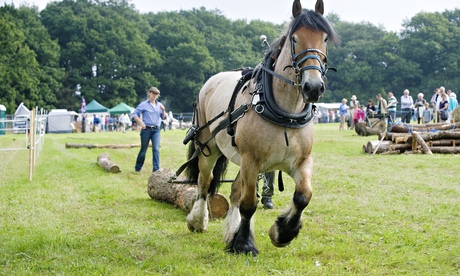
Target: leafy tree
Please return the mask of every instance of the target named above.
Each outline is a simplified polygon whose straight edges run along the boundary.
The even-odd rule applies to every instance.
[[[160,89],[164,98],[166,107],[171,110],[186,111],[192,111],[192,104],[205,79],[207,73],[215,71],[215,62],[205,45],[205,40],[204,35],[198,32],[198,30],[183,17],[175,13],[161,13],[153,17],[149,17],[152,30],[148,41],[151,46],[157,49],[165,61],[163,66],[157,75],[161,83]]]
[[[441,86],[449,87],[458,90],[460,87],[458,77],[460,72],[458,64],[460,53],[460,49],[457,44],[460,38],[460,29],[454,19],[450,21],[440,13],[425,13],[423,12],[418,14],[409,21],[404,24],[405,29],[401,34],[402,55],[408,60],[413,62],[419,65],[422,71],[419,89],[428,87],[430,91],[435,88]]]
[[[53,38],[58,39],[62,50],[60,64],[66,69],[66,78],[64,78],[64,88],[61,92],[61,97],[71,99],[73,108],[79,107],[79,102],[75,96],[76,87],[80,86],[84,97],[88,100],[95,99],[109,107],[113,106],[122,101],[132,105],[136,104],[140,98],[145,98],[145,92],[149,87],[158,83],[152,72],[164,62],[157,52],[146,44],[146,36],[139,31],[148,29],[148,25],[143,21],[141,16],[125,1],[94,2],[85,0],[65,0],[61,2],[52,2],[41,13],[44,22]]]
[[[0,47],[1,51],[0,60],[0,102],[6,107],[8,111],[14,111],[21,102],[30,107],[36,105],[37,92],[37,88],[39,84],[39,80],[37,76],[40,69],[37,61],[35,52],[28,46],[26,37],[20,23],[10,12],[15,9],[11,6],[0,7]]]

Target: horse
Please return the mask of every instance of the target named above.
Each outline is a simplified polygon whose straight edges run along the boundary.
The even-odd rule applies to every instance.
[[[259,173],[279,170],[289,175],[295,181],[295,189],[290,206],[279,215],[269,231],[272,244],[277,247],[287,246],[298,235],[302,225],[302,213],[309,203],[312,196],[312,188],[311,183],[313,162],[311,154],[313,142],[313,131],[314,103],[320,99],[325,91],[327,67],[327,46],[330,41],[337,42],[339,37],[324,15],[324,5],[322,0],[317,0],[314,10],[303,9],[299,0],[294,0],[292,8],[292,19],[287,30],[269,46],[265,53],[263,62],[252,70],[241,70],[221,72],[209,78],[200,90],[195,105],[193,133],[184,139],[184,145],[190,140],[188,155],[189,161],[185,168],[189,179],[198,184],[196,201],[186,219],[190,231],[205,232],[208,225],[208,213],[207,204],[208,196],[216,192],[229,161],[239,165],[239,171],[231,187],[230,201],[231,205],[224,222],[224,239],[227,251],[236,254],[260,254],[255,244],[252,220],[258,205],[256,186]]]

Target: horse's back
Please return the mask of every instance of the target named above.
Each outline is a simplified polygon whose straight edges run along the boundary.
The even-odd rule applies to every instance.
[[[205,121],[209,121],[223,111],[227,110],[230,101],[232,96],[233,91],[238,81],[241,77],[241,71],[228,71],[224,72],[221,72],[215,75],[208,79],[202,88],[199,95],[199,108],[203,113],[204,117],[202,117]]]

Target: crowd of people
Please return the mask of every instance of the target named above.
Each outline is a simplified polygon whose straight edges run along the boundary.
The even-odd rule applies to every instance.
[[[369,99],[366,106],[358,101],[356,95],[352,95],[349,105],[346,98],[343,99],[337,112],[340,119],[339,131],[345,130],[345,124],[347,124],[347,129],[354,129],[354,125],[358,122],[365,120],[366,116],[373,115],[380,115],[386,117],[389,124],[397,123],[397,114],[401,123],[410,123],[413,121],[419,124],[423,123],[440,122],[451,122],[452,118],[452,113],[458,106],[457,95],[449,89],[446,93],[444,86],[435,89],[430,101],[428,102],[423,93],[418,93],[415,100],[410,94],[409,90],[405,88],[399,102],[392,92],[388,92],[386,99],[380,94],[376,94],[376,102],[374,103],[373,99]],[[400,105],[399,114],[398,113],[398,104]]]
[[[132,125],[133,125],[132,121],[127,113],[125,113],[118,115],[106,115],[90,114],[86,113],[81,115],[77,118],[77,123],[76,125],[79,132],[87,133],[94,132],[116,131],[120,131],[124,132],[127,130],[131,129]]]

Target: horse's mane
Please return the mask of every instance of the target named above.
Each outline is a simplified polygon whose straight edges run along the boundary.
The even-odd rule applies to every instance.
[[[279,37],[272,42],[269,49],[266,54],[272,56],[272,58],[276,58],[278,56],[279,52],[287,37],[290,36],[301,27],[303,26],[307,28],[323,32],[327,34],[330,42],[334,43],[338,43],[339,38],[335,30],[327,19],[322,15],[318,13],[313,10],[303,9],[300,15],[293,19],[289,25],[286,31]]]

